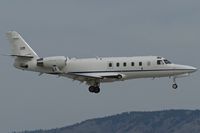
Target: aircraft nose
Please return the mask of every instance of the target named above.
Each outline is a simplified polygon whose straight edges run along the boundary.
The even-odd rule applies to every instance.
[[[191,72],[196,72],[198,69],[197,68],[193,67],[193,71]]]
[[[185,69],[188,70],[189,73],[192,73],[198,70],[197,68],[190,66],[185,66]]]

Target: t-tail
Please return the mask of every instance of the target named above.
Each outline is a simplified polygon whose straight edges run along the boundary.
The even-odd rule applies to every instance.
[[[6,33],[6,35],[8,39],[11,46],[11,54],[8,56],[11,56],[15,58],[14,66],[17,68],[22,69],[27,69],[28,67],[28,62],[30,62],[30,61],[38,59],[39,57],[34,51],[25,41],[20,35],[20,34],[15,31],[10,31]]]
[[[6,34],[11,46],[11,53],[12,54],[8,55],[14,57],[15,61],[14,62],[14,66],[19,69],[25,70],[34,71],[42,73],[46,73],[57,74],[63,73],[65,67],[67,62],[67,58],[63,56],[57,56],[42,58],[39,57],[34,51],[25,41],[20,35],[20,34],[15,31],[10,31]]]
[[[20,58],[39,58],[39,57],[33,50],[25,41],[20,35],[20,34],[15,31],[8,31],[10,32],[6,32],[8,33],[6,34],[9,41],[10,42],[12,51],[11,56],[13,56],[18,58],[22,57]]]

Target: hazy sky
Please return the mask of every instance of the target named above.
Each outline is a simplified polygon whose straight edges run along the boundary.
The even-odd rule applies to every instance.
[[[200,25],[200,0],[132,0],[128,1],[110,0],[36,0],[32,1],[20,0],[13,1],[7,0],[0,0],[0,53],[10,53],[9,45],[4,33],[12,29],[18,31],[37,53],[39,55],[43,57],[47,56],[62,55],[72,57],[121,56],[152,55],[158,55],[163,56],[175,63],[191,65],[199,68],[200,64]],[[101,85],[101,93],[97,95],[88,92],[88,86],[66,78],[59,78],[55,76],[47,75],[38,76],[38,73],[34,73],[18,70],[12,67],[13,59],[1,56],[0,61],[1,65],[0,74],[0,133],[15,131],[39,129],[41,128],[46,129],[60,127],[72,124],[86,119],[100,117],[119,113],[127,111],[142,111],[170,109],[200,109],[200,90],[199,86],[200,76],[199,72],[194,73],[190,77],[178,79],[179,88],[176,90],[171,89],[172,80],[167,78],[157,79],[153,80],[149,79],[140,79]]]

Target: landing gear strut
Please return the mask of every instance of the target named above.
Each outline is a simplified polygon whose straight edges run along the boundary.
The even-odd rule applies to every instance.
[[[99,86],[91,86],[88,88],[89,92],[94,93],[99,93],[100,91],[100,90]]]
[[[177,78],[173,77],[173,83],[172,87],[173,89],[177,89],[178,87],[177,82],[176,84],[176,79]]]

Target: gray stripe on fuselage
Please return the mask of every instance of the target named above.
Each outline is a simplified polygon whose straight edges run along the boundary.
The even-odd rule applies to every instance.
[[[74,72],[68,72],[71,73],[100,73],[113,72],[120,72],[118,73],[123,72],[136,72],[149,71],[178,71],[187,70],[191,70],[189,69],[157,69],[153,70],[123,70],[109,71],[88,71]]]

